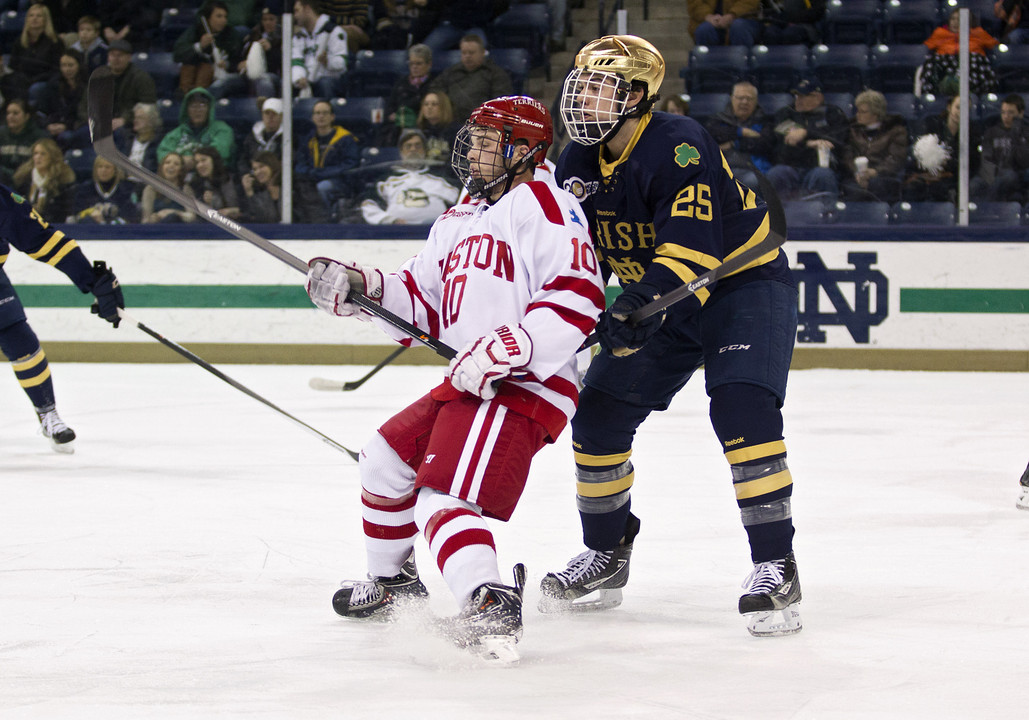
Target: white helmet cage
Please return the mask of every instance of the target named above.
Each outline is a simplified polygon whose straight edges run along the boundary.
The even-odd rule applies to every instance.
[[[616,73],[576,67],[567,77],[563,85],[560,109],[562,119],[572,140],[583,145],[592,145],[605,141],[620,124],[623,119],[638,109],[633,107],[627,114],[626,107],[632,84]]]

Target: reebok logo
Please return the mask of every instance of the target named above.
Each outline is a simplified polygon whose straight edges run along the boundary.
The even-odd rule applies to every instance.
[[[725,447],[729,447],[740,444],[744,442],[744,438],[742,436],[731,440],[724,442]]]

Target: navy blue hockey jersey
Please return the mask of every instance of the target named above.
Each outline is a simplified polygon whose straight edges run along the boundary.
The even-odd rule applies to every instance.
[[[623,285],[642,280],[666,293],[760,242],[770,230],[767,207],[754,191],[736,181],[719,148],[709,134],[692,118],[657,112],[643,116],[623,155],[612,163],[603,160],[601,146],[567,145],[557,164],[556,181],[579,200],[588,217],[597,252]],[[676,312],[694,311],[712,296],[754,279],[775,279],[790,285],[794,284],[784,255],[777,248],[729,277],[699,290],[694,297],[675,305]]]

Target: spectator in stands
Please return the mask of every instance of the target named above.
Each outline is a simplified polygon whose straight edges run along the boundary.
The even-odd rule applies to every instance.
[[[367,184],[368,188],[360,205],[361,217],[369,224],[430,224],[457,201],[460,189],[438,173],[432,171],[427,162],[425,137],[419,130],[407,129],[401,134],[397,145],[400,155],[400,162],[396,163],[376,181]]]
[[[44,220],[50,223],[63,223],[72,212],[74,196],[75,173],[67,163],[61,150],[53,139],[48,137],[37,140],[31,147],[31,158],[23,163],[14,173],[14,189],[23,195]]]
[[[902,192],[902,199],[913,202],[932,201],[955,202],[957,198],[957,180],[959,165],[960,96],[955,96],[950,99],[944,112],[930,117],[926,120],[924,133],[912,145],[912,159]],[[981,143],[982,135],[978,123],[970,122],[969,135],[969,177],[973,179],[979,167],[979,154],[976,150]]]
[[[485,45],[487,35],[486,30],[495,18],[505,10],[508,4],[505,0],[442,0],[438,20],[431,32],[422,41],[436,52],[452,49],[471,34],[478,36]]]
[[[156,36],[165,2],[126,2],[126,0],[97,0],[97,14],[102,24],[102,34],[109,47],[117,40],[125,41],[131,49],[141,52],[149,50],[152,41]]]
[[[6,123],[0,130],[0,174],[2,174],[4,184],[13,186],[13,177],[17,169],[32,158],[34,143],[48,136],[32,119],[27,100],[20,98],[13,98],[7,101],[5,112]]]
[[[436,24],[439,13],[440,0],[377,0],[373,4],[374,31],[371,40],[371,48],[376,49],[404,49],[421,43]]]
[[[44,4],[33,4],[26,10],[23,29],[18,40],[14,42],[10,50],[9,65],[11,69],[24,75],[29,83],[28,97],[34,101],[48,79],[59,71],[59,60],[63,45],[55,32],[49,9]]]
[[[428,92],[423,99],[415,126],[425,135],[427,143],[427,155],[428,159],[435,162],[449,164],[456,135],[463,123],[455,119],[453,109],[448,96],[441,92]]]
[[[294,4],[294,17],[296,29],[293,39],[291,82],[300,97],[332,97],[344,95],[343,76],[347,68],[348,45],[346,32],[325,14],[319,12],[316,0],[297,0]]]
[[[156,104],[150,103],[137,103],[133,109],[133,122],[129,125],[125,125],[114,131],[113,136],[116,147],[134,163],[154,172],[158,169],[157,151],[159,143],[163,136],[163,122]]]
[[[280,94],[282,56],[282,31],[278,16],[268,8],[264,8],[261,13],[259,24],[252,28],[244,44],[242,61],[239,68],[239,73],[245,75],[251,85],[252,94],[260,98],[274,97]]]
[[[892,203],[900,199],[900,191],[908,147],[908,133],[905,120],[898,115],[888,114],[886,99],[879,91],[865,90],[855,98],[855,117],[851,123],[843,155],[845,174],[842,189],[844,199],[860,201],[878,201]]]
[[[683,94],[669,95],[661,101],[657,109],[664,112],[672,114],[685,116],[689,115],[690,101],[688,95]]]
[[[921,90],[923,94],[953,95],[958,93],[959,53],[959,9],[950,12],[948,23],[936,28],[925,44],[931,53],[924,63],[921,78]],[[986,53],[1000,43],[980,26],[976,15],[971,12],[971,25],[969,33],[969,92],[981,94],[991,92],[997,88],[996,76]]]
[[[512,81],[508,73],[487,57],[483,38],[473,33],[469,33],[460,39],[460,61],[442,71],[429,85],[429,91],[441,91],[447,93],[453,106],[455,118],[462,121],[470,115],[471,111],[486,101],[497,97],[511,95],[513,91]]]
[[[77,31],[77,22],[80,17],[92,11],[95,6],[95,0],[33,0],[37,3],[44,4],[48,9],[53,22],[54,29],[58,36],[69,36],[74,37]]]
[[[256,154],[251,161],[251,172],[243,175],[241,181],[243,192],[242,221],[252,223],[278,223],[281,219],[281,163],[277,154],[265,151]]]
[[[224,0],[228,10],[228,23],[234,27],[249,27],[259,22],[259,15],[258,11],[259,7],[256,0]]]
[[[383,139],[383,144],[394,144],[401,131],[415,126],[421,103],[428,89],[432,74],[432,51],[427,45],[418,44],[408,48],[408,75],[398,79],[394,85],[385,106],[386,124],[387,131]]]
[[[185,97],[180,107],[179,118],[180,124],[165,135],[159,144],[157,152],[158,160],[161,164],[165,155],[171,151],[180,154],[186,172],[191,172],[194,168],[194,154],[197,148],[211,146],[216,148],[226,163],[233,163],[235,152],[235,141],[234,132],[228,124],[216,118],[215,108],[211,94],[203,88],[194,88]]]
[[[775,140],[775,134],[772,119],[759,104],[757,87],[748,81],[740,81],[733,86],[729,101],[723,110],[706,121],[706,128],[717,142],[736,179],[748,187],[758,188],[758,173],[763,174],[770,169]]]
[[[45,129],[64,151],[88,145],[90,139],[82,102],[87,83],[82,54],[78,50],[66,49],[61,54],[59,63],[60,73],[48,81],[39,95],[37,106],[37,113],[42,116]]]
[[[84,15],[77,22],[77,41],[70,47],[83,55],[85,68],[85,74],[87,79],[96,68],[107,63],[108,51],[108,45],[100,38],[101,24],[99,19],[92,15]]]
[[[758,41],[763,27],[758,19],[759,15],[761,0],[687,0],[686,5],[689,18],[688,31],[698,45],[715,46],[727,44],[734,45],[752,46]]]
[[[1029,39],[1029,12],[1025,12],[1025,0],[998,0],[994,5],[994,14],[1002,23],[1000,36],[1004,42],[1010,45],[1026,43]]]
[[[195,196],[230,219],[238,219],[241,213],[241,205],[238,191],[234,177],[227,169],[218,151],[214,147],[205,146],[196,149],[194,155],[195,167],[187,181]]]
[[[195,220],[195,212],[157,192],[152,185],[147,185],[143,191],[141,201],[142,222],[147,224],[158,223],[189,223]],[[175,152],[168,152],[159,163],[158,175],[189,196],[193,190],[185,183],[186,171],[182,156]]]
[[[1014,93],[1006,96],[1002,101],[999,121],[983,133],[980,173],[970,182],[969,195],[976,200],[1025,202],[1025,186],[1029,178],[1029,129],[1024,122],[1025,103],[1023,97]]]
[[[74,222],[86,224],[117,224],[136,223],[140,221],[141,215],[136,199],[136,191],[132,183],[128,182],[124,172],[106,159],[98,156],[93,163],[92,178],[81,183],[76,187],[73,214]]]
[[[137,103],[156,103],[157,99],[154,79],[149,73],[131,62],[132,50],[129,42],[123,39],[116,39],[110,43],[108,51],[108,66],[114,76],[114,101],[112,126],[116,130],[126,124],[131,124],[133,117],[133,110]],[[83,101],[82,114],[86,113],[86,97]]]
[[[298,148],[295,154],[294,176],[300,195],[304,197],[304,188],[314,185],[328,218],[332,218],[336,201],[353,195],[352,181],[348,176],[348,171],[356,169],[360,163],[361,149],[355,136],[336,122],[332,106],[327,100],[319,100],[312,108],[313,129]]]
[[[242,59],[243,40],[234,27],[228,24],[228,8],[223,0],[207,0],[198,13],[193,25],[185,30],[174,43],[173,59],[181,65],[178,93],[181,98],[193,88],[208,88],[214,98],[245,94],[249,86],[237,72]]]
[[[352,54],[361,49],[368,47],[370,43],[370,24],[371,12],[370,3],[366,0],[321,0],[320,5],[321,9],[334,23],[342,28],[346,34],[349,52]]]
[[[824,17],[826,9],[826,0],[764,0],[762,11],[763,30],[761,37],[763,43],[767,45],[790,45],[803,44],[809,46],[819,42],[820,36],[818,26]]]
[[[277,157],[281,157],[283,140],[282,120],[283,116],[283,107],[282,100],[278,98],[268,98],[263,102],[261,120],[256,121],[245,138],[240,149],[237,165],[237,171],[240,177],[252,171],[252,160],[260,152],[273,152]]]
[[[3,55],[0,55],[0,103],[4,103],[8,100],[16,98],[28,99],[28,82],[23,74],[11,70],[4,60]]]
[[[820,84],[816,78],[803,78],[793,88],[794,106],[781,108],[776,114],[773,121],[778,140],[773,158],[775,163],[766,174],[768,179],[784,198],[818,198],[827,204],[836,202],[839,196],[839,185],[836,169],[839,165],[849,129],[849,121],[843,110],[826,102]]]

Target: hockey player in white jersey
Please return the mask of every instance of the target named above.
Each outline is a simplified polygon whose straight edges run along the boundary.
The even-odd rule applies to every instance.
[[[444,627],[456,643],[505,660],[518,657],[514,646],[522,632],[521,608],[524,567],[516,565],[514,586],[505,584],[500,575],[493,536],[484,517],[508,521],[524,487],[532,456],[545,444],[555,441],[575,410],[577,399],[575,352],[592,330],[604,305],[602,281],[581,208],[571,194],[532,178],[553,139],[548,110],[533,98],[516,96],[490,100],[476,109],[457,136],[451,164],[475,201],[450,209],[433,223],[424,249],[393,273],[319,257],[310,262],[307,291],[316,305],[335,315],[373,321],[399,340],[399,332],[346,300],[352,287],[457,350],[441,384],[385,423],[362,450],[360,466],[368,580],[344,582],[333,598],[334,611],[345,617],[390,619],[401,599],[427,596],[412,557],[415,538],[423,532],[437,567],[462,610]]]

